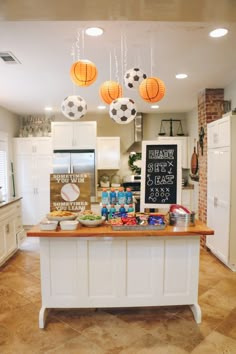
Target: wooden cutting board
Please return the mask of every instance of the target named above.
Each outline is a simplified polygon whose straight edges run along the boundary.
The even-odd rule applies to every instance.
[[[196,175],[198,170],[198,156],[196,152],[196,147],[194,147],[194,149],[191,159],[191,173],[194,175]]]

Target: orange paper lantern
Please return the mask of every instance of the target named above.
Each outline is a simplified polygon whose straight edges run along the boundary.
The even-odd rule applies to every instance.
[[[100,87],[99,91],[101,99],[106,103],[109,104],[114,100],[121,97],[122,95],[122,89],[121,85],[117,82],[113,81],[105,81]]]
[[[165,85],[163,81],[156,77],[150,77],[145,79],[141,82],[141,83],[139,87],[139,93],[140,95],[145,101],[150,102],[157,102],[161,100],[164,96],[165,94]]]
[[[97,69],[95,65],[95,64],[90,61],[86,60],[82,60],[75,62],[71,67],[70,72],[70,76],[72,80],[76,85],[83,86],[88,86],[95,82],[95,81],[97,77]]]

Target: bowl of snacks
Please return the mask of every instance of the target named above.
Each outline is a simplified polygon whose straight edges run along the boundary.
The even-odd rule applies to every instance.
[[[51,221],[46,219],[44,220],[42,220],[39,225],[41,231],[55,231],[58,225],[58,221],[52,220]]]
[[[48,214],[47,215],[47,219],[51,221],[52,220],[58,221],[67,220],[72,220],[76,219],[77,215],[78,214],[69,211],[61,210],[56,210],[54,211],[53,211]]]
[[[59,222],[61,223],[60,224],[61,230],[76,230],[79,222],[76,220],[63,220]]]
[[[83,215],[80,215],[77,219],[81,224],[87,227],[95,227],[100,225],[105,221],[105,217],[97,214],[87,214]]]

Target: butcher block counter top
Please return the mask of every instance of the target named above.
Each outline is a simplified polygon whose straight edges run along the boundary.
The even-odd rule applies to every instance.
[[[209,228],[204,224],[200,221],[196,220],[195,226],[183,227],[172,226],[168,225],[162,230],[128,230],[114,231],[110,225],[106,224],[95,227],[90,228],[79,224],[77,229],[73,231],[62,231],[58,225],[57,230],[53,231],[41,231],[38,224],[27,231],[27,237],[53,237],[51,238],[60,237],[121,237],[137,237],[154,236],[158,237],[167,236],[183,236],[206,235],[213,235],[215,231]]]

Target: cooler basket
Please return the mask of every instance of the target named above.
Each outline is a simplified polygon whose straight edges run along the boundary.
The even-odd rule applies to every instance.
[[[173,226],[194,226],[195,224],[195,212],[188,213],[184,214],[170,212],[169,215],[169,224]]]

